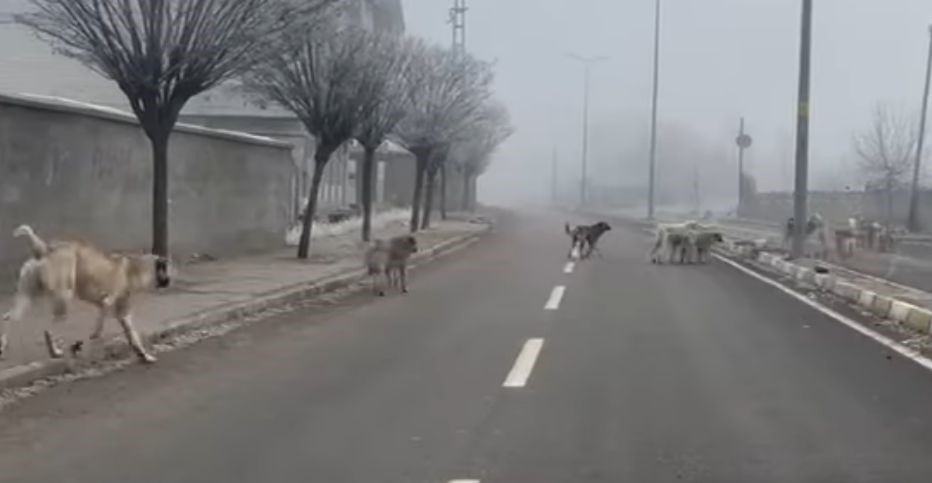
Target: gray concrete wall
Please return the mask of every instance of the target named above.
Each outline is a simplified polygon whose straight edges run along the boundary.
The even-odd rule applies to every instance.
[[[148,250],[151,236],[151,155],[149,142],[131,115],[22,97],[0,96],[0,273],[9,273],[27,255],[21,240],[14,241],[8,234],[18,225],[26,222],[48,237],[79,237],[112,249]],[[293,175],[290,144],[268,139],[180,125],[172,137],[169,153],[170,173],[170,232],[173,255],[181,257],[197,252],[225,256],[280,247],[288,224]],[[5,282],[10,277],[0,277],[0,286]]]

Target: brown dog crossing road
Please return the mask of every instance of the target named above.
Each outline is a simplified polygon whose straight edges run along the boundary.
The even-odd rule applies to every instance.
[[[136,366],[109,376],[54,388],[0,413],[0,481],[45,482],[317,481],[328,482],[389,481],[567,482],[572,481],[927,481],[932,469],[927,453],[932,446],[932,374],[824,315],[721,263],[699,266],[654,266],[646,258],[653,239],[634,229],[617,226],[599,242],[604,257],[578,261],[568,270],[563,220],[537,214],[506,215],[491,236],[459,254],[410,274],[411,294],[376,298],[367,289],[330,307],[307,307],[182,351],[166,354],[155,368]],[[564,287],[554,310],[544,310],[556,287]]]

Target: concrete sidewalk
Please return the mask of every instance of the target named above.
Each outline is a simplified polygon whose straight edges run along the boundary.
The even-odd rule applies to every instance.
[[[312,243],[312,257],[305,261],[296,260],[294,247],[269,253],[238,258],[197,263],[181,267],[171,288],[156,294],[141,295],[134,303],[134,323],[143,338],[150,343],[163,337],[195,328],[229,320],[298,298],[328,291],[364,279],[361,256],[364,246],[359,240],[359,230],[352,230],[339,235],[315,239]],[[41,334],[50,324],[50,309],[44,304],[36,304],[24,320],[10,327],[8,354],[0,363],[0,387],[20,385],[33,379],[66,370],[65,361],[50,361]],[[413,261],[428,260],[447,250],[466,243],[488,230],[489,224],[470,220],[435,222],[434,227],[417,234],[420,250]],[[72,305],[68,321],[53,328],[57,337],[67,345],[74,341],[89,339],[97,311],[84,303],[77,301]],[[111,352],[128,353],[119,323],[112,319],[107,322],[103,345]],[[406,224],[394,221],[375,233],[377,237],[384,238],[406,233]],[[12,298],[8,295],[0,303],[4,311],[10,306]],[[100,351],[100,346],[88,350]]]

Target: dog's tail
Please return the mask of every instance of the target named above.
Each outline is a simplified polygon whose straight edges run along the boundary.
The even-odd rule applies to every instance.
[[[28,239],[35,258],[43,258],[48,252],[48,246],[45,241],[40,238],[30,226],[26,225],[21,225],[13,231],[14,238],[25,237]]]
[[[565,223],[565,233],[568,235],[572,235],[573,230],[572,230],[570,225],[567,221],[567,223]]]

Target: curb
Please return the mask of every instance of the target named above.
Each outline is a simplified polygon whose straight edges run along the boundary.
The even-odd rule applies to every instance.
[[[841,280],[831,274],[818,274],[810,268],[800,266],[787,261],[776,255],[761,252],[756,255],[755,261],[761,264],[772,268],[781,273],[798,281],[813,284],[821,290],[829,292],[861,307],[880,317],[888,319],[924,334],[932,334],[932,310],[919,307],[913,304],[882,295],[847,281]],[[749,257],[751,254],[741,250],[730,250],[727,254]]]
[[[728,237],[722,247],[715,248],[716,253],[726,256],[736,256],[747,259],[753,257],[754,261],[772,268],[799,283],[806,283],[814,285],[820,290],[831,293],[864,308],[877,316],[888,319],[923,334],[932,334],[932,310],[919,307],[913,304],[886,296],[880,295],[873,291],[861,288],[855,284],[839,279],[834,275],[816,273],[813,269],[794,264],[772,253],[760,252],[755,253],[749,246],[735,246],[734,241]],[[650,231],[655,232],[656,225],[645,220],[632,220],[627,221],[646,225]]]
[[[245,301],[226,304],[210,308],[167,322],[164,327],[148,333],[140,333],[143,343],[150,346],[166,339],[192,331],[251,316],[273,307],[287,304],[291,302],[332,292],[365,280],[369,277],[363,268],[343,271],[320,280],[294,284],[264,293]],[[0,389],[8,389],[27,385],[37,380],[66,373],[72,366],[67,359],[50,360],[23,364],[0,371]],[[447,240],[425,251],[414,255],[410,263],[412,269],[471,245],[492,230],[492,224],[487,224],[484,228],[476,232]],[[122,358],[131,355],[131,350],[123,337],[114,337],[103,343],[101,347],[95,348],[89,357],[80,361],[85,363],[103,358]]]

